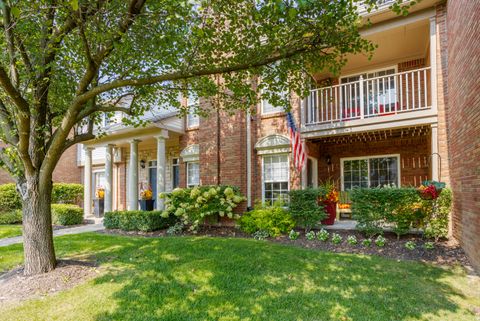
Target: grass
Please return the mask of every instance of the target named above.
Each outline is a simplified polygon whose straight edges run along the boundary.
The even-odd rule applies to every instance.
[[[412,262],[402,262],[376,257],[322,252],[254,240],[198,237],[142,238],[115,236],[90,233],[55,238],[57,254],[60,258],[96,259],[105,271],[99,277],[67,291],[39,300],[0,306],[1,320],[457,320],[478,320],[470,309],[480,306],[478,281],[467,277],[459,268],[445,269]],[[22,245],[0,248],[0,270],[9,269],[22,262]]]
[[[20,225],[0,225],[0,239],[5,238],[11,237],[18,236],[22,235],[22,226]]]

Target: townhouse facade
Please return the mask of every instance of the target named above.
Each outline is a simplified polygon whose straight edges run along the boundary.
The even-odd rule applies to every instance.
[[[355,187],[398,186],[419,186],[426,178],[449,182],[449,177],[445,106],[446,98],[446,15],[445,4],[427,0],[415,6],[407,17],[398,17],[388,9],[388,1],[370,16],[373,25],[362,31],[362,35],[378,46],[371,60],[361,55],[348,57],[348,62],[340,75],[335,76],[326,72],[314,74],[316,84],[306,99],[291,97],[291,107],[307,147],[308,158],[305,170],[301,174],[293,168],[285,113],[282,108],[263,101],[248,112],[239,111],[231,116],[220,111],[201,118],[192,114],[184,119],[171,112],[159,112],[148,116],[149,126],[142,128],[128,128],[115,123],[106,128],[106,135],[79,148],[79,163],[84,169],[83,181],[88,191],[84,204],[90,204],[96,186],[104,186],[106,190],[105,210],[137,209],[139,190],[151,186],[155,198],[161,191],[169,191],[176,187],[188,187],[196,185],[224,184],[238,186],[247,199],[238,211],[252,207],[256,201],[273,200],[292,189],[316,185],[328,179],[334,180],[340,189],[346,191]],[[188,106],[207,103],[201,98],[196,102],[185,98],[182,102]],[[162,208],[161,200],[157,200],[157,207]]]

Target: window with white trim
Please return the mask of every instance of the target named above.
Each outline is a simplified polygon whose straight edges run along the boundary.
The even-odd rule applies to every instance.
[[[284,106],[281,106],[275,105],[271,103],[266,99],[262,99],[261,104],[261,113],[264,114],[271,114],[275,113],[284,112],[285,110]],[[288,92],[283,92],[278,95],[283,99],[286,98],[288,96]]]
[[[187,128],[199,127],[199,115],[195,113],[195,109],[198,104],[199,104],[199,100],[198,97],[194,97],[193,95],[189,95],[187,99],[187,104],[189,112],[188,111],[187,118]]]
[[[191,187],[198,186],[199,184],[200,169],[199,168],[199,162],[188,162],[187,165],[187,187]]]
[[[400,179],[399,156],[378,156],[358,158],[342,159],[342,187],[344,191],[356,188],[368,188],[381,187],[387,185],[400,187]]]
[[[263,200],[267,202],[275,202],[277,199],[287,197],[289,190],[289,165],[288,154],[276,154],[274,155],[267,155],[263,156]]]

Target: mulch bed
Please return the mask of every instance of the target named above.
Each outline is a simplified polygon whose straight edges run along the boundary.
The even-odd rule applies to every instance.
[[[99,272],[94,263],[81,261],[69,260],[58,260],[56,269],[48,273],[30,276],[23,276],[23,267],[16,268],[0,276],[0,303],[10,303],[23,301],[28,299],[39,298],[58,292],[66,290],[84,282],[97,276]]]
[[[471,271],[470,264],[463,250],[457,242],[453,240],[443,240],[436,243],[433,249],[427,250],[422,246],[429,240],[425,240],[419,235],[404,235],[398,241],[395,234],[386,232],[384,236],[387,241],[384,247],[377,247],[373,241],[371,247],[366,247],[360,244],[365,238],[363,234],[357,231],[337,230],[328,230],[329,234],[335,233],[339,234],[343,239],[340,244],[332,244],[330,240],[325,242],[316,239],[311,241],[306,239],[304,233],[296,240],[290,240],[287,235],[275,238],[268,238],[268,240],[277,243],[333,252],[338,253],[347,253],[371,255],[376,255],[393,259],[418,261],[440,265],[444,265],[451,266],[460,264]],[[230,237],[251,238],[251,236],[242,232],[234,227],[222,226],[203,226],[198,233],[194,234],[186,232],[181,235],[190,235],[220,237]],[[158,237],[163,237],[167,236],[165,230],[150,232],[124,231],[117,230],[104,230],[97,233],[113,234],[129,236]],[[355,235],[358,241],[358,245],[351,245],[347,243],[347,237],[351,235]],[[412,250],[407,249],[404,244],[410,240],[416,243],[416,248]]]

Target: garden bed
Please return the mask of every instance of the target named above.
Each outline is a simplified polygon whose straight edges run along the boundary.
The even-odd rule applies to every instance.
[[[17,302],[35,298],[44,297],[48,295],[69,289],[90,279],[98,275],[98,271],[94,263],[88,262],[69,260],[58,260],[56,269],[51,272],[32,276],[23,276],[23,267],[16,268],[0,276],[0,303]]]
[[[374,242],[368,247],[362,245],[361,243],[365,238],[362,233],[356,231],[334,230],[329,230],[329,234],[338,233],[342,238],[341,244],[332,244],[331,240],[326,241],[314,240],[307,240],[303,232],[297,240],[292,240],[287,236],[282,236],[266,239],[272,242],[297,246],[310,249],[315,249],[338,253],[349,253],[371,255],[375,255],[400,260],[410,260],[450,266],[458,264],[467,267],[471,266],[464,252],[456,241],[450,240],[445,240],[436,242],[433,249],[424,249],[424,243],[429,242],[418,235],[409,234],[403,236],[398,240],[395,234],[391,233],[385,233],[386,244],[382,247],[377,246]],[[195,234],[184,231],[182,235],[189,235],[219,237],[251,238],[251,236],[233,227],[221,226],[204,226]],[[167,237],[166,230],[147,232],[112,230],[108,229],[97,233],[116,234],[131,236],[158,237]],[[355,234],[359,244],[353,245],[347,243],[347,237]],[[412,250],[406,249],[405,244],[410,241],[415,242],[416,248]]]

